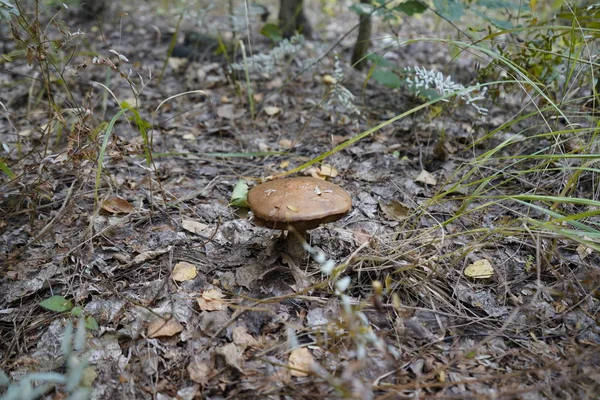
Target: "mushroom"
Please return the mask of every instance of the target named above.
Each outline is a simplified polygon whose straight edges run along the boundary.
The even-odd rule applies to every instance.
[[[303,239],[307,239],[306,231],[313,229],[322,224],[335,221],[343,217],[351,209],[351,196],[339,186],[330,182],[311,177],[298,177],[275,180],[258,185],[249,191],[247,199],[250,208],[254,215],[254,223],[259,226],[281,230],[289,230],[290,226],[298,232]],[[287,248],[289,255],[298,255],[301,251],[298,241],[288,237]]]

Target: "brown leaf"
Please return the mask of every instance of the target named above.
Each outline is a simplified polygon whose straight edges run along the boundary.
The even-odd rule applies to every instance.
[[[229,119],[233,119],[235,118],[234,105],[230,104],[223,104],[217,108],[217,114],[220,118]]]
[[[206,224],[192,220],[182,220],[182,228],[192,233],[199,234],[207,229],[209,226]]]
[[[113,214],[128,213],[134,212],[134,208],[132,204],[125,200],[121,198],[117,197],[113,197],[108,199],[103,202],[102,207],[104,210]]]
[[[259,347],[259,343],[253,336],[249,334],[244,326],[238,326],[233,329],[232,335],[233,343],[243,348],[250,347]]]
[[[216,353],[223,356],[227,364],[232,367],[236,369],[243,374],[242,366],[243,358],[242,359],[243,352],[233,343],[229,343],[225,345],[216,349]]]
[[[192,360],[187,367],[187,371],[191,380],[202,385],[206,385],[208,382],[208,376],[210,371],[210,367],[205,363],[201,361],[196,360]]]
[[[175,318],[171,318],[167,320],[162,319],[158,319],[150,322],[148,326],[147,332],[147,336],[151,338],[162,337],[169,337],[181,332],[184,328]]]
[[[310,351],[305,347],[293,349],[290,355],[288,364],[291,369],[290,374],[297,377],[303,377],[309,374],[303,371],[310,371],[314,362],[314,358]]]
[[[379,204],[383,212],[388,219],[393,220],[399,221],[407,218],[408,215],[411,208],[396,200],[392,200],[392,201],[385,203],[380,200]]]
[[[199,297],[196,299],[199,306],[202,311],[212,311],[227,310],[227,305],[224,300],[224,296],[219,289],[208,289],[203,292],[201,297]]]
[[[437,181],[435,177],[431,174],[428,172],[424,170],[423,169],[415,179],[415,181],[423,183],[429,185],[436,185]]]

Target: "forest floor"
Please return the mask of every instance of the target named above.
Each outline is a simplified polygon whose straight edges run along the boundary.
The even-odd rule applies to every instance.
[[[88,324],[86,345],[93,399],[348,398],[593,398],[600,393],[600,256],[573,241],[524,226],[524,217],[543,221],[547,215],[523,202],[490,201],[495,194],[558,193],[567,178],[551,170],[522,179],[510,156],[547,149],[553,140],[542,136],[517,149],[507,145],[496,152],[496,164],[472,164],[518,131],[533,136],[548,122],[520,92],[486,99],[487,115],[456,101],[421,109],[379,129],[296,175],[318,174],[350,192],[354,206],[345,218],[312,231],[309,242],[337,264],[336,274],[352,278],[347,289],[340,288],[311,257],[288,257],[280,245],[281,232],[255,226],[247,209],[229,205],[234,189],[240,180],[252,187],[266,177],[282,175],[361,133],[423,103],[404,90],[383,87],[348,65],[355,34],[349,35],[328,52],[357,22],[357,15],[339,5],[332,7],[333,16],[308,9],[316,34],[280,64],[250,76],[254,106],[250,108],[243,71],[235,82],[222,59],[208,52],[193,61],[171,58],[163,69],[178,15],[146,2],[128,2],[121,11],[109,10],[99,31],[96,21],[83,21],[64,11],[57,19],[65,19],[72,35],[57,61],[62,80],[50,71],[51,94],[59,109],[49,110],[47,88],[37,60],[28,65],[24,57],[2,61],[0,100],[6,108],[0,116],[1,153],[17,177],[0,176],[0,367],[14,381],[33,371],[64,371],[63,338],[66,325],[82,313]],[[440,71],[466,86],[478,78],[478,60],[466,52],[455,58],[446,44],[419,41],[387,50],[387,58],[401,67],[421,66]],[[439,20],[423,17],[406,22],[398,32],[404,38],[442,36]],[[232,38],[227,11],[218,8],[198,17],[206,34]],[[353,94],[356,111],[331,97],[331,77],[344,70],[343,86]],[[250,54],[270,54],[273,45],[257,32],[261,20],[254,14]],[[597,183],[591,175],[576,188],[578,198],[597,199]],[[60,313],[39,305],[54,295],[69,300]],[[533,110],[535,114],[480,142],[496,128]],[[140,124],[150,133],[153,156],[148,164]],[[477,266],[494,270],[483,279],[466,271]],[[66,38],[55,25],[43,25],[50,37]],[[130,111],[109,122],[126,106],[136,107],[140,120]],[[189,14],[182,22],[185,29],[199,29]],[[468,197],[484,184],[488,198]],[[4,53],[19,49],[14,41],[4,41]],[[585,127],[596,123],[583,117],[575,121]],[[277,5],[267,3],[274,22]],[[510,176],[511,185],[493,186]],[[63,398],[58,388],[48,398]]]

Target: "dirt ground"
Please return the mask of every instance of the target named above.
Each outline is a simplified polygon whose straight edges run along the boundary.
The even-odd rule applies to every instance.
[[[352,278],[347,289],[340,288],[310,256],[291,257],[282,250],[281,232],[255,226],[247,209],[229,205],[235,186],[242,180],[252,187],[267,177],[281,175],[377,125],[423,103],[404,90],[384,88],[348,64],[355,36],[351,33],[329,52],[358,19],[341,1],[324,13],[321,3],[309,1],[308,16],[314,24],[315,37],[270,70],[250,73],[254,106],[250,107],[244,73],[230,75],[223,59],[208,52],[192,61],[165,57],[180,14],[166,2],[135,2],[111,6],[102,23],[77,16],[74,9],[60,11],[72,37],[55,61],[61,73],[49,72],[53,97],[61,112],[50,113],[42,68],[19,57],[2,63],[0,142],[17,178],[0,177],[0,367],[14,381],[33,371],[64,371],[63,333],[68,321],[78,321],[71,313],[46,310],[39,302],[59,294],[98,326],[87,331],[86,354],[91,366],[92,399],[181,399],[466,398],[572,399],[596,398],[600,392],[599,256],[561,238],[519,228],[521,217],[545,219],[544,213],[521,204],[465,202],[463,192],[452,193],[439,203],[431,200],[456,182],[475,182],[465,188],[476,191],[479,180],[493,175],[483,164],[474,177],[468,163],[503,142],[511,132],[503,131],[473,147],[472,143],[533,108],[518,91],[487,99],[488,116],[455,102],[418,111],[382,128],[323,160],[321,175],[350,192],[354,207],[342,220],[312,230],[309,242],[337,264],[336,273]],[[443,72],[466,86],[477,79],[479,61],[467,53],[457,57],[442,43],[417,42],[388,50],[388,58],[401,67],[420,65]],[[499,186],[510,173],[514,147],[507,146],[496,154],[505,157],[492,166],[498,186],[485,188],[487,195],[527,194],[535,189],[551,194],[564,178],[551,172],[536,179],[514,177],[512,184]],[[232,40],[226,5],[219,5],[209,12],[197,4],[187,10],[181,26]],[[452,31],[431,16],[408,20],[398,31],[403,38],[449,35]],[[358,113],[329,97],[328,75],[335,75],[335,54],[344,73],[343,86],[353,94]],[[101,147],[111,120],[126,106],[135,106],[152,142],[152,164],[145,159],[143,135],[131,110],[116,119],[103,154]],[[248,55],[272,52],[271,42],[259,34],[260,16],[251,15],[252,29]],[[493,266],[494,273],[488,279],[469,279],[464,268],[483,261]],[[535,116],[510,127],[534,134],[544,123]],[[579,185],[575,197],[595,199],[593,177]],[[531,153],[550,145],[543,137],[518,151]],[[378,23],[373,47],[382,47],[386,24]],[[66,37],[56,25],[44,25],[50,38]],[[4,54],[17,49],[14,41],[3,40]],[[49,392],[46,398],[65,398],[62,388]],[[278,5],[265,2],[275,21]],[[589,127],[594,121],[583,117],[576,121]],[[104,157],[98,177],[98,154]]]

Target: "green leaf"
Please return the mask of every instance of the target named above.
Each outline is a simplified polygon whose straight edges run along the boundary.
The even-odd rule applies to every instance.
[[[380,55],[373,53],[367,55],[367,59],[373,62],[375,65],[388,68],[392,68],[396,65],[394,63]]]
[[[43,301],[39,305],[42,307],[47,309],[51,311],[60,312],[70,311],[73,307],[73,303],[61,296],[55,295]]]
[[[401,86],[402,82],[398,76],[398,75],[391,71],[377,68],[373,72],[372,76],[378,83],[391,88],[397,88]]]
[[[427,6],[419,1],[415,0],[409,0],[404,2],[397,5],[394,9],[395,11],[402,12],[409,16],[416,14],[420,14],[427,10]]]
[[[369,15],[373,12],[374,8],[373,6],[369,4],[359,3],[358,4],[354,4],[348,8],[350,9],[350,10],[355,12],[359,15]]]
[[[85,319],[85,327],[90,330],[98,330],[99,328],[99,326],[96,320],[93,316],[88,315]]]
[[[247,197],[249,189],[247,184],[244,180],[239,180],[234,188],[230,202],[230,205],[238,207],[248,208],[249,206],[247,202]]]
[[[260,31],[261,34],[274,42],[278,42],[282,40],[283,38],[281,29],[275,24],[269,23],[264,25]]]
[[[80,317],[83,313],[83,309],[81,307],[77,306],[71,310],[71,315],[76,317]]]
[[[474,10],[475,14],[476,14],[483,19],[489,22],[494,26],[499,29],[504,30],[509,30],[514,28],[514,26],[508,21],[504,21],[492,18],[487,15],[487,13],[476,10]]]
[[[437,11],[442,15],[447,18],[451,21],[458,21],[464,14],[464,5],[456,0],[434,0],[434,4]]]

